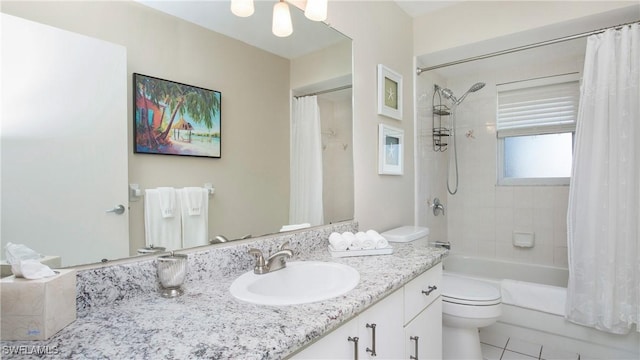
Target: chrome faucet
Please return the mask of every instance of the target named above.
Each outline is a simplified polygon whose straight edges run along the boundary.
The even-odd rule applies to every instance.
[[[286,259],[291,258],[294,254],[291,249],[285,247],[289,245],[289,241],[285,241],[284,243],[278,246],[278,251],[270,255],[266,261],[261,251],[257,249],[253,248],[249,249],[248,253],[256,257],[256,263],[254,267],[254,274],[264,274],[281,269],[286,267]]]

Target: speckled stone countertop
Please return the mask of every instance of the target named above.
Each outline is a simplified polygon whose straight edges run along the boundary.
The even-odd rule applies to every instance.
[[[110,359],[281,359],[333,329],[404,284],[441,261],[446,251],[416,243],[392,244],[394,252],[390,255],[332,258],[324,244],[309,252],[299,252],[289,261],[309,260],[332,261],[350,265],[359,271],[361,277],[358,286],[343,296],[321,302],[289,306],[265,306],[246,303],[235,299],[229,292],[230,283],[251,267],[220,273],[212,273],[191,278],[184,286],[185,294],[179,298],[168,299],[160,297],[158,291],[146,292],[102,306],[95,306],[47,341],[3,341],[3,358],[24,358],[30,349],[19,355],[7,354],[6,346],[46,347],[50,354],[40,358]]]

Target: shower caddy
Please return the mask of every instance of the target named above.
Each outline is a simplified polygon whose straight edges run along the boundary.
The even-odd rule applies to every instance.
[[[433,150],[439,152],[444,152],[447,148],[448,142],[447,140],[450,135],[450,130],[443,126],[442,119],[443,116],[448,116],[451,114],[451,110],[446,105],[442,104],[442,99],[437,84],[434,87],[434,93],[432,97],[432,102],[433,106],[432,113],[432,130]],[[438,102],[436,103],[436,94]]]

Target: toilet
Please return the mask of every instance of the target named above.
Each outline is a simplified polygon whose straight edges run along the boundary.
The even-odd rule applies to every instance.
[[[460,360],[482,360],[482,356],[478,331],[480,327],[485,327],[495,323],[501,314],[501,296],[500,289],[488,283],[444,273],[441,288],[442,303],[443,341],[443,359]],[[416,226],[403,226],[380,233],[390,242],[413,242],[417,245],[430,246],[428,228]]]
[[[450,274],[444,274],[442,281],[442,294],[443,348],[443,359],[468,359],[481,360],[482,356],[478,331],[480,327],[485,327],[494,324],[501,314],[501,294],[499,289],[491,284],[480,281],[460,277]]]

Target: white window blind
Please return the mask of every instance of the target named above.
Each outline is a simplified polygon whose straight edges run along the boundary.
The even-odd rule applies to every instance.
[[[579,99],[579,85],[578,74],[570,74],[501,85],[497,86],[498,96],[497,127],[498,138],[521,135],[544,134],[574,131],[578,109]]]

